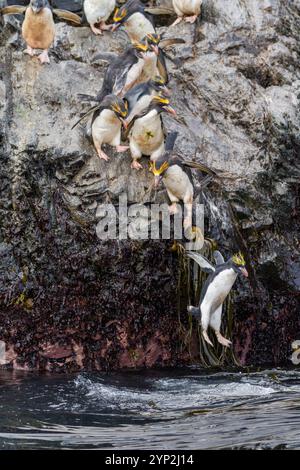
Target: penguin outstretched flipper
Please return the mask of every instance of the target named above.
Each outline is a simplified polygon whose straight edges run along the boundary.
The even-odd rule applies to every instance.
[[[188,257],[192,259],[200,266],[201,270],[205,272],[210,274],[215,272],[215,268],[204,256],[199,253],[188,251],[187,250],[186,254]]]
[[[223,256],[219,251],[215,250],[213,254],[216,265],[220,265],[225,263],[224,257]]]
[[[59,18],[72,23],[78,25],[78,26],[82,24],[82,20],[80,16],[75,13],[66,10],[58,9],[53,9],[53,14]]]
[[[248,273],[245,267],[245,261],[243,255],[240,253],[233,256],[226,262],[220,252],[214,252],[214,257],[217,265],[213,266],[204,256],[198,253],[189,251],[186,255],[196,262],[204,272],[210,273],[205,283],[202,288],[199,304],[199,308],[201,313],[201,320],[202,334],[206,342],[212,345],[207,332],[209,325],[214,331],[217,339],[219,343],[226,347],[230,346],[231,342],[220,334],[222,310],[223,303],[229,294],[235,282],[238,275],[241,274],[247,277]]]
[[[85,113],[81,116],[79,120],[77,120],[75,124],[71,127],[71,131],[72,130],[83,120],[91,114],[100,109],[101,105],[102,104],[97,104],[99,105],[94,106],[91,108]]]
[[[180,38],[169,38],[165,39],[161,39],[160,44],[160,48],[163,49],[164,49],[173,45],[178,44],[185,44],[186,42],[184,39]]]
[[[201,313],[199,307],[189,306],[187,308],[188,313],[194,317],[199,321],[201,320]]]

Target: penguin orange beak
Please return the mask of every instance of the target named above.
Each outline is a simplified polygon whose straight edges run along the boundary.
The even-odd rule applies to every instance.
[[[163,107],[165,111],[166,111],[170,114],[174,115],[175,116],[177,115],[175,109],[170,106],[165,106]]]
[[[247,268],[241,267],[240,270],[242,274],[246,277],[248,277],[248,271],[245,269]]]

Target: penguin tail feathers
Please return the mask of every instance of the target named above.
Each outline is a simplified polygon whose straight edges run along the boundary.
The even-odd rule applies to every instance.
[[[199,322],[201,318],[200,312],[200,308],[199,307],[189,306],[187,308],[188,313],[198,320]]]
[[[166,151],[168,151],[173,150],[175,144],[176,138],[177,140],[178,132],[176,131],[169,133],[166,138],[165,147]]]
[[[12,6],[8,6],[1,9],[0,12],[2,15],[19,14],[24,14],[27,8],[27,7],[15,5],[10,5]]]
[[[53,9],[53,13],[59,18],[70,22],[76,25],[81,25],[82,22],[81,17],[74,13],[66,10],[58,9]]]

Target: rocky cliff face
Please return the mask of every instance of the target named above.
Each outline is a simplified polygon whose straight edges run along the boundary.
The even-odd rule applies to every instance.
[[[117,205],[120,194],[127,196],[129,204],[152,201],[151,177],[144,159],[144,171],[130,170],[130,153],[116,154],[109,150],[110,162],[100,161],[83,128],[70,129],[83,109],[77,98],[79,92],[94,94],[101,87],[105,63],[91,64],[92,57],[99,51],[123,52],[127,39],[121,31],[96,38],[87,27],[76,28],[58,22],[55,45],[51,51],[51,65],[44,66],[24,55],[21,34],[8,23],[0,31],[0,59],[1,220],[0,229],[0,338],[6,345],[6,367],[75,370],[85,367],[106,370],[115,368],[172,365],[197,361],[197,334],[189,332],[185,298],[180,289],[181,268],[176,253],[170,251],[170,242],[129,240],[100,242],[96,235],[96,208],[105,201]],[[168,19],[162,20],[158,30],[168,37],[183,37],[187,43],[173,47],[167,52],[174,106],[181,121],[165,119],[166,129],[179,131],[176,149],[188,158],[194,158],[226,173],[221,186],[214,185],[205,191],[206,236],[215,240],[220,250],[227,255],[240,248],[246,254],[250,277],[249,282],[237,282],[232,304],[234,354],[241,364],[284,364],[289,362],[292,341],[300,338],[299,293],[300,283],[299,250],[299,112],[300,80],[299,59],[300,7],[297,1],[269,0],[204,0],[201,20],[197,26],[182,24],[170,29]]]

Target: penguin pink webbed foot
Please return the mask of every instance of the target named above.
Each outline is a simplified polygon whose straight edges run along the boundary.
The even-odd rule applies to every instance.
[[[50,60],[48,55],[48,51],[46,50],[44,50],[39,56],[38,54],[38,58],[41,64],[48,63],[50,63]]]
[[[111,30],[113,26],[114,25],[108,25],[104,22],[100,22],[100,28],[102,31]]]
[[[106,154],[106,153],[101,150],[97,150],[97,151],[99,158],[104,160],[107,161],[109,160],[109,158]]]
[[[197,19],[197,15],[195,15],[191,16],[185,17],[185,22],[193,24]]]
[[[33,50],[30,46],[26,46],[28,47],[24,50],[24,54],[25,53],[31,56],[32,58],[34,55],[34,48]]]
[[[232,342],[224,337],[218,332],[216,332],[216,336],[219,343],[226,347],[231,347],[229,346],[233,343]]]
[[[183,17],[177,17],[177,19],[172,23],[170,27],[173,27],[180,23],[183,19]]]
[[[205,341],[213,347],[213,345],[210,339],[209,338],[206,330],[203,330],[202,334]]]
[[[96,28],[93,24],[90,24],[91,29],[95,35],[101,35],[103,34],[101,29]]]
[[[178,204],[174,203],[169,206],[168,207],[169,213],[172,215],[176,214],[178,211],[177,205]]]
[[[129,149],[129,146],[125,146],[120,145],[116,146],[116,151],[119,153],[124,152]]]
[[[138,170],[142,169],[143,168],[141,164],[138,161],[134,160],[131,164],[131,168]]]

